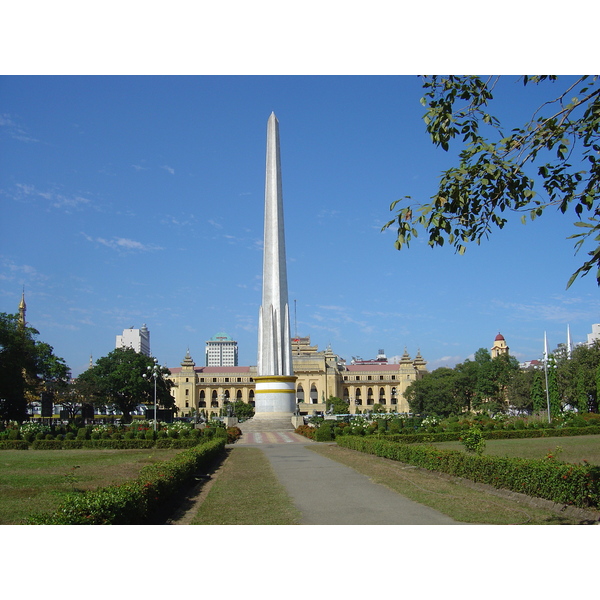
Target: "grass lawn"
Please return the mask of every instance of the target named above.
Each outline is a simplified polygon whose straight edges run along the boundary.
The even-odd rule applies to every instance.
[[[286,491],[273,472],[268,459],[259,448],[240,448],[232,449],[219,474],[191,524],[196,525],[291,525],[297,523],[300,515]]]
[[[497,440],[486,440],[484,455],[497,456],[520,457],[530,459],[543,459],[550,453],[558,460],[570,463],[582,463],[584,459],[591,464],[600,466],[600,435],[589,435],[569,437],[513,439]],[[459,441],[453,442],[436,442],[432,444],[435,448],[465,451],[464,447]]]
[[[526,503],[512,497],[505,497],[492,493],[483,486],[471,485],[456,478],[447,477],[391,460],[359,452],[334,445],[309,445],[311,450],[344,464],[367,476],[376,483],[384,485],[408,498],[439,511],[462,523],[500,525],[514,524],[553,525],[586,524],[586,519],[560,514],[545,508]]]
[[[161,449],[125,450],[86,450],[0,450],[0,524],[23,524],[32,513],[41,512],[50,512],[58,506],[65,494],[75,491],[87,490],[119,483],[136,478],[142,468],[152,463],[169,459],[182,450]]]

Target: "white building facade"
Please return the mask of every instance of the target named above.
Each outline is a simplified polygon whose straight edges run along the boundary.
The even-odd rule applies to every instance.
[[[588,334],[587,335],[587,340],[588,346],[592,346],[593,344],[596,340],[600,340],[600,323],[596,324],[592,324],[592,333]]]
[[[237,342],[225,333],[218,333],[206,342],[205,361],[205,366],[212,367],[238,366],[238,351]]]
[[[151,357],[150,348],[150,334],[145,323],[140,329],[131,328],[124,330],[122,335],[116,335],[116,348],[132,348],[137,352]]]

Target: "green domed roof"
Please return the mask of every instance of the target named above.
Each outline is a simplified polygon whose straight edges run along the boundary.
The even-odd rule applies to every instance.
[[[213,336],[209,341],[235,341],[229,335],[223,332],[220,332]]]

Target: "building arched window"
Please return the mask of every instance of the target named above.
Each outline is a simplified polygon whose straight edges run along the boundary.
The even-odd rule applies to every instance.
[[[301,384],[299,384],[297,388],[296,394],[297,402],[299,403],[304,402],[304,392],[303,388]]]
[[[318,402],[318,392],[315,384],[313,383],[311,386],[310,394],[310,398],[311,404],[317,404]]]

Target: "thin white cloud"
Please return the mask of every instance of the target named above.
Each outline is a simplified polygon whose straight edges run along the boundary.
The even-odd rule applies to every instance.
[[[555,298],[553,302],[539,302],[523,303],[494,301],[494,306],[509,311],[512,317],[519,320],[552,321],[562,323],[574,322],[579,320],[594,319],[597,314],[600,307],[600,303],[596,301],[589,302],[582,299],[566,298]]]
[[[177,217],[170,215],[165,215],[161,221],[161,224],[174,226],[178,227],[182,227],[191,225],[196,222],[196,217],[192,214],[185,216],[181,217]]]
[[[467,359],[462,356],[457,355],[453,356],[444,356],[438,359],[432,361],[428,361],[427,368],[430,372],[438,368],[444,367],[453,368],[458,364],[463,362]]]
[[[25,279],[30,280],[44,281],[48,279],[48,277],[38,272],[33,266],[25,264],[18,264],[6,257],[0,257],[0,280],[11,281],[21,281]]]
[[[162,165],[161,168],[165,170],[171,174],[174,175],[175,173],[175,169],[167,165]]]
[[[26,130],[13,120],[12,116],[5,113],[0,115],[0,126],[10,137],[19,141],[28,142],[39,142],[39,140],[31,136]]]
[[[114,237],[111,239],[107,239],[100,237],[93,238],[82,232],[82,234],[88,241],[105,246],[112,249],[120,251],[140,251],[145,252],[150,251],[163,250],[162,247],[151,244],[144,244],[141,242],[127,238]]]
[[[92,203],[90,199],[80,195],[67,196],[55,192],[41,191],[37,190],[34,185],[18,183],[14,186],[17,188],[17,192],[12,198],[18,200],[41,198],[47,201],[50,207],[69,212],[73,210],[81,208]]]

